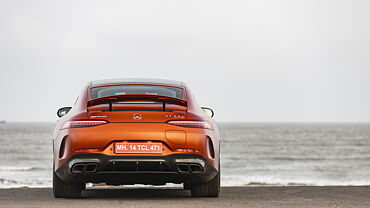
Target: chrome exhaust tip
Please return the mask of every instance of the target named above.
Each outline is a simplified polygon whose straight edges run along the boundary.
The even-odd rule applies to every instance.
[[[71,172],[74,173],[80,173],[84,172],[86,165],[81,163],[77,164],[74,164],[71,169]]]
[[[190,171],[188,164],[180,163],[182,164],[177,164],[176,166],[179,173],[189,173]]]
[[[88,173],[92,173],[96,172],[98,168],[98,164],[96,163],[89,163],[86,165],[85,172]]]
[[[189,164],[189,166],[191,173],[199,173],[203,172],[203,167],[199,164]]]

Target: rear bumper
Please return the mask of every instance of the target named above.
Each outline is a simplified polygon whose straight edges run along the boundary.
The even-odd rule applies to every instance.
[[[211,180],[217,175],[218,171],[208,163],[206,159],[197,154],[174,154],[163,156],[111,156],[103,154],[91,153],[84,153],[71,156],[65,164],[56,170],[56,174],[64,181],[73,181],[99,183],[105,183],[109,185],[138,184],[142,184],[163,185],[167,183],[196,183],[207,182]]]

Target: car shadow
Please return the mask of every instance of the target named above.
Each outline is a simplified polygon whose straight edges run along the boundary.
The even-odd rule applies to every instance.
[[[106,189],[101,188],[97,189],[88,189],[82,192],[82,198],[95,198],[93,199],[102,198],[116,198],[139,199],[150,199],[152,200],[159,199],[163,200],[165,198],[190,198],[191,196],[190,191],[178,188],[122,188]]]

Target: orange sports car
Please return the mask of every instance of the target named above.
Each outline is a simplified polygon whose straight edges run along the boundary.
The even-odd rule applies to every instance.
[[[83,90],[75,102],[74,107],[65,107],[58,110],[57,114],[60,118],[57,123],[54,133],[53,148],[54,152],[53,171],[53,193],[56,198],[71,198],[80,197],[86,183],[104,183],[108,185],[146,184],[155,185],[164,185],[168,183],[183,184],[184,189],[191,189],[191,196],[208,197],[218,197],[220,192],[220,135],[211,109],[199,106],[188,88],[183,82],[157,79],[117,79],[113,80],[102,80],[90,82]]]

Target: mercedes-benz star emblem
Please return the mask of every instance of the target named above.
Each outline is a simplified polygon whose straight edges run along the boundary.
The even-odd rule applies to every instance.
[[[133,115],[133,119],[136,120],[141,120],[142,119],[142,115],[140,113],[136,113]]]

